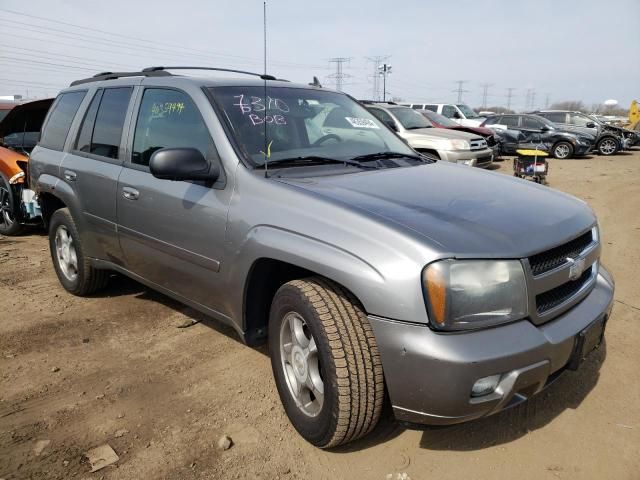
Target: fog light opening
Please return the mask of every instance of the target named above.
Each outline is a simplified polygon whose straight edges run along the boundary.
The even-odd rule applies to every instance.
[[[487,395],[493,393],[497,387],[499,382],[502,376],[498,374],[485,377],[478,379],[473,386],[471,392],[471,397],[478,397]]]

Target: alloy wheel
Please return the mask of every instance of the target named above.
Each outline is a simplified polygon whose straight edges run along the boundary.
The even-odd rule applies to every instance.
[[[11,203],[11,197],[9,192],[6,187],[0,185],[0,225],[8,229],[15,223],[15,219],[13,209]]]
[[[307,416],[314,417],[320,413],[324,402],[324,387],[317,346],[315,341],[303,317],[298,312],[290,312],[285,315],[281,325],[280,334],[280,356],[288,388],[290,393],[299,409]]]
[[[64,225],[59,225],[56,231],[55,237],[56,259],[61,271],[66,278],[71,281],[75,281],[78,275],[78,261],[77,254],[73,240],[67,229]]]
[[[567,158],[570,154],[570,148],[568,145],[564,144],[560,144],[555,148],[554,152],[554,156],[559,159],[563,159]]]
[[[599,148],[601,153],[606,154],[604,155],[609,155],[615,152],[616,148],[616,143],[611,139],[606,139],[601,142],[601,143]]]

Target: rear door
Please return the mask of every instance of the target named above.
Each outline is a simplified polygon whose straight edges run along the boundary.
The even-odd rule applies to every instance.
[[[99,89],[96,91],[85,112],[69,154],[65,155],[61,167],[61,177],[74,191],[79,200],[87,235],[83,239],[87,243],[89,255],[93,257],[120,263],[122,257],[116,231],[116,203],[117,181],[122,169],[124,146],[122,140],[122,134],[127,117],[131,112],[132,86]]]
[[[223,255],[227,212],[233,187],[226,177],[208,129],[194,101],[185,91],[169,88],[147,87],[141,93],[128,144],[131,152],[120,177],[117,196],[119,237],[128,270],[161,287],[217,311],[222,303],[219,273]],[[150,157],[155,151],[168,147],[190,147],[199,149],[208,160],[220,164],[221,178],[213,184],[193,181],[173,181],[157,179],[151,175],[149,168]]]

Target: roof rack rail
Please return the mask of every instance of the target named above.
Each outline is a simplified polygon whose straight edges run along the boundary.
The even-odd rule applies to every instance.
[[[267,74],[261,74],[247,71],[232,69],[213,67],[191,66],[156,66],[154,67],[148,67],[143,69],[142,72],[154,72],[170,70],[205,70],[227,72],[232,73],[236,73],[258,77],[264,80],[283,80]]]
[[[158,77],[173,76],[168,70],[207,70],[234,73],[255,76],[265,80],[269,80],[288,81],[283,79],[279,79],[271,75],[231,69],[212,67],[190,66],[156,66],[145,68],[137,72],[102,72],[88,78],[73,81],[69,86],[74,86],[86,83],[128,77],[142,76],[147,77]]]
[[[399,105],[395,102],[391,101],[387,101],[371,100],[362,99],[358,101],[363,104],[382,104],[395,105]]]
[[[142,76],[149,77],[154,77],[169,76],[173,75],[169,72],[161,70],[156,71],[152,71],[144,72],[146,71],[134,72],[102,72],[88,78],[73,81],[69,86],[74,86],[86,83],[128,77]]]

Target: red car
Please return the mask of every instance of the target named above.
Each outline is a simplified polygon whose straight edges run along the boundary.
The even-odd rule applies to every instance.
[[[426,109],[424,110],[417,110],[421,113],[430,121],[435,128],[444,128],[458,130],[479,135],[487,139],[488,146],[493,146],[489,141],[489,137],[493,138],[495,133],[492,129],[483,127],[475,127],[463,126],[444,116],[435,112]]]

